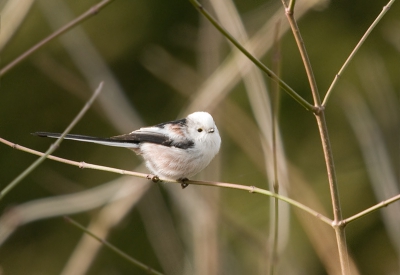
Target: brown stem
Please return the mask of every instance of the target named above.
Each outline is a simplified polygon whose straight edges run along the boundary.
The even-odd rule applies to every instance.
[[[287,197],[253,186],[249,186],[237,184],[220,182],[200,181],[189,180],[185,182],[194,185],[201,185],[234,189],[247,191],[251,193],[256,193],[268,196],[273,197],[286,202],[305,211],[327,224],[330,225],[334,222],[333,221],[320,213],[305,205]],[[81,168],[100,170],[123,175],[128,175],[142,178],[157,181],[156,179],[153,175],[141,173],[125,170],[104,166],[96,165],[88,163],[82,162],[78,162],[58,157],[51,155],[49,155],[45,158]],[[42,156],[46,154],[20,145],[19,145],[6,140],[0,137],[0,142],[13,148],[19,150],[35,155]],[[157,180],[165,183],[166,182],[177,183],[181,184],[182,182],[162,178]]]
[[[332,150],[329,138],[328,130],[325,118],[324,109],[321,105],[321,102],[316,82],[306,48],[296,21],[294,17],[293,6],[290,8],[286,8],[286,15],[293,32],[294,36],[302,58],[310,85],[316,111],[314,112],[317,122],[323,149],[324,157],[327,169],[328,178],[332,203],[334,218],[333,224],[332,225],[335,231],[337,242],[342,274],[349,274],[348,254],[346,242],[345,227],[341,224],[342,220],[342,214],[340,202],[335,169]]]

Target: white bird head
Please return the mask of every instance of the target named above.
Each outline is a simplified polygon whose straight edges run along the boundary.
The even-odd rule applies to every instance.
[[[200,143],[204,143],[205,149],[211,151],[214,156],[219,151],[221,140],[217,126],[216,126],[212,116],[206,112],[195,112],[187,116],[187,123],[189,136]]]

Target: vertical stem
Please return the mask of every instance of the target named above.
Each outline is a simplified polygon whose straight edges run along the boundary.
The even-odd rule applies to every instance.
[[[326,123],[324,111],[322,110],[320,113],[316,114],[316,117],[321,138],[323,149],[325,161],[327,169],[332,205],[333,209],[334,219],[332,225],[335,231],[337,242],[340,262],[341,266],[342,274],[350,274],[348,260],[348,254],[346,240],[345,229],[343,224],[342,226],[342,212],[340,203],[339,194],[335,169],[331,145],[330,143],[328,131]]]
[[[272,103],[272,141],[273,163],[274,178],[273,183],[273,189],[275,194],[279,194],[279,184],[278,167],[276,134],[277,130],[279,110],[280,93],[279,85],[275,82],[271,89],[273,92],[271,93]],[[271,203],[271,217],[273,217],[273,222],[271,228],[271,234],[270,238],[271,242],[270,263],[269,274],[272,275],[277,273],[277,260],[278,250],[279,228],[279,202],[277,198],[273,198],[273,203]],[[274,71],[277,72],[278,77],[280,77],[280,69],[281,65],[279,33],[280,25],[280,21],[276,24],[276,28],[274,38],[273,55],[272,66]]]
[[[308,55],[296,21],[294,18],[293,4],[286,8],[286,15],[289,21],[291,27],[303,61],[311,89],[315,107],[317,111],[314,112],[317,122],[322,144],[325,161],[326,165],[331,197],[334,217],[332,225],[335,231],[338,247],[339,258],[343,275],[349,274],[348,254],[346,242],[346,238],[344,226],[342,223],[342,213],[340,203],[335,169],[332,150],[329,138],[328,130],[325,118],[324,108],[321,106],[321,102],[316,82]]]
[[[273,200],[271,204],[273,211],[271,211],[271,215],[273,216],[273,223],[271,227],[271,232],[270,236],[271,244],[269,260],[269,270],[268,274],[271,275],[277,274],[277,264],[278,256],[277,258],[278,243],[279,233],[278,229],[279,221],[279,200],[276,198],[272,198]],[[276,190],[274,190],[274,193],[277,193]]]

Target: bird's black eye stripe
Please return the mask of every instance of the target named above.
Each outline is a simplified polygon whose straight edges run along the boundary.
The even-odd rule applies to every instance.
[[[204,130],[202,128],[198,128],[197,130],[198,132],[202,132]]]

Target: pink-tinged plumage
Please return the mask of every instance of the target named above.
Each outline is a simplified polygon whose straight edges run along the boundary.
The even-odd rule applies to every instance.
[[[107,138],[101,138],[78,135],[67,135],[65,139],[77,140],[111,146],[127,148],[132,150],[137,154],[142,156],[146,163],[147,168],[154,174],[161,178],[177,180],[183,180],[193,176],[205,168],[211,161],[218,152],[220,148],[221,140],[218,130],[212,117],[208,112],[196,112],[189,115],[184,119],[162,123],[154,126],[141,128],[128,134]],[[37,132],[35,135],[46,137],[58,138],[61,134],[42,132]]]

